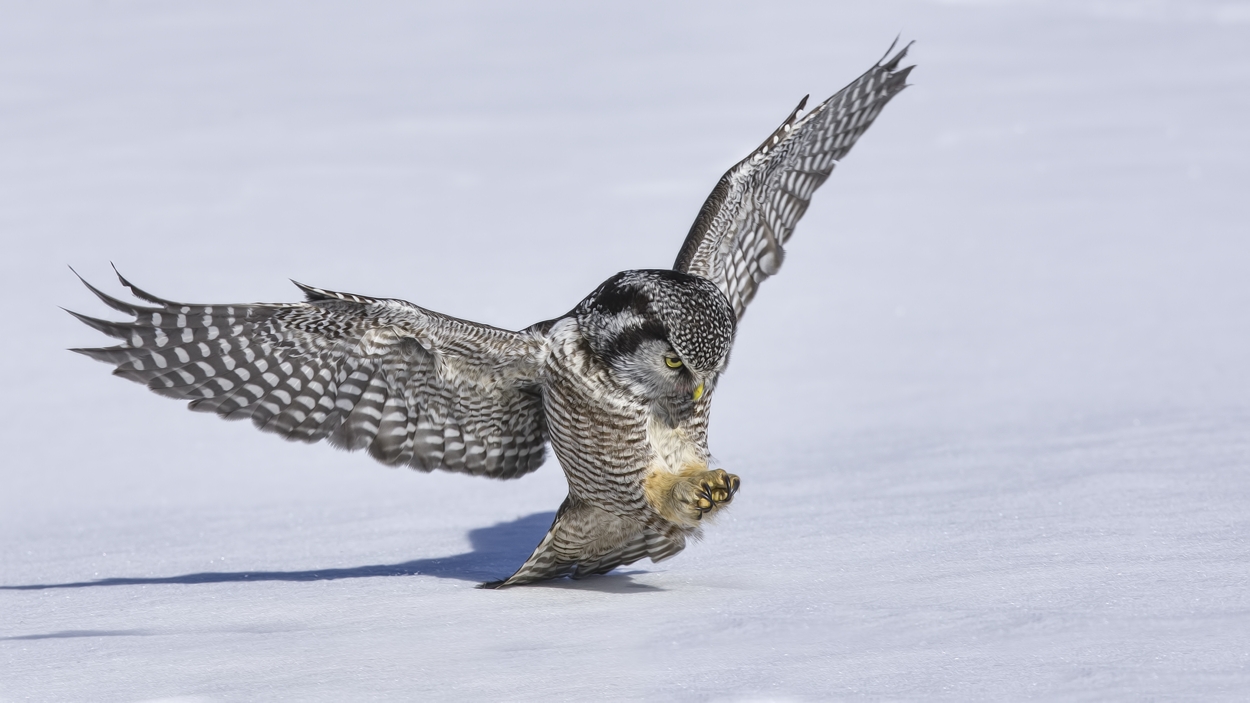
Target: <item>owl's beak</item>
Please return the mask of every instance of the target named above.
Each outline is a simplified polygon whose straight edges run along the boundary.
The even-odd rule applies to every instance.
[[[704,393],[705,387],[703,383],[701,383],[693,390],[693,400],[697,401],[701,398]]]

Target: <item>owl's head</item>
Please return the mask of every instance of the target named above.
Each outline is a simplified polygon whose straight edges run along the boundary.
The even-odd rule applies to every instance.
[[[712,282],[706,279],[671,270],[635,270],[618,273],[603,283],[573,311],[593,352],[613,371],[616,378],[634,392],[652,400],[690,398],[696,400],[713,387],[719,374],[726,368],[736,328],[736,317],[728,300]]]

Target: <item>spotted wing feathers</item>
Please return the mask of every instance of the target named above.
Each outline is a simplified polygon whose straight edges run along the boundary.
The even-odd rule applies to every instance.
[[[258,428],[295,440],[315,442],[325,439],[348,450],[365,449],[382,463],[508,478],[534,470],[543,462],[547,432],[538,385],[545,345],[535,334],[502,330],[433,313],[403,301],[336,293],[298,284],[308,302],[290,304],[192,305],[165,300],[144,292],[121,278],[136,298],[152,305],[142,306],[115,298],[84,282],[88,288],[113,309],[134,317],[129,323],[102,320],[71,312],[80,321],[122,342],[118,346],[73,350],[116,366],[115,374],[143,384],[160,394],[190,401],[189,408],[231,419],[250,418]]]
[[[813,192],[827,179],[836,164],[851,148],[893,96],[903,89],[912,67],[897,68],[908,47],[889,58],[893,45],[883,61],[805,115],[799,116],[807,97],[763,144],[724,175],[701,209],[674,264],[676,270],[709,278],[725,293],[740,318],[763,280],[779,271],[784,258],[784,246],[809,204]]]

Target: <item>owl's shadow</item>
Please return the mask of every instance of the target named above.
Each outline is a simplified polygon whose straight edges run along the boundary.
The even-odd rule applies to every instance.
[[[471,551],[446,557],[420,559],[397,563],[297,571],[265,571],[205,572],[153,578],[117,577],[90,581],[46,584],[0,585],[0,590],[33,590],[111,586],[173,584],[203,584],[272,581],[300,582],[393,576],[428,576],[478,582],[497,580],[511,574],[530,554],[554,520],[555,512],[540,512],[511,521],[468,531]],[[632,582],[629,572],[614,572],[603,576],[577,581],[563,579],[536,585],[541,586],[624,593],[661,590],[651,586]]]

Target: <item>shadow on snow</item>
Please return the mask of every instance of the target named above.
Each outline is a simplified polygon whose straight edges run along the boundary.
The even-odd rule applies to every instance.
[[[275,581],[303,582],[387,576],[405,576],[416,575],[482,582],[506,577],[519,567],[539,542],[554,519],[554,512],[541,512],[507,522],[472,530],[468,534],[472,551],[447,557],[420,559],[400,563],[295,571],[206,572],[164,577],[118,577],[78,582],[0,586],[0,590],[32,590],[110,586],[175,584],[200,584]],[[626,574],[616,574],[575,582],[561,579],[548,585],[609,592],[636,592],[640,590],[658,590],[653,587],[632,583]]]

